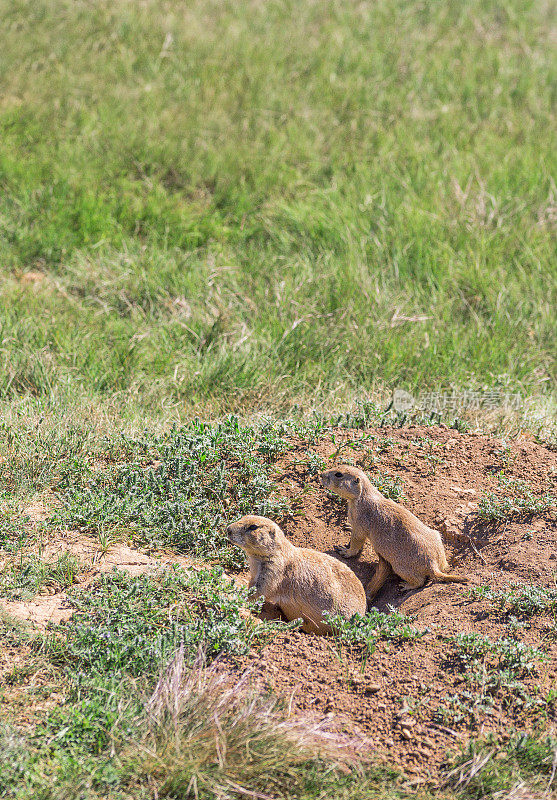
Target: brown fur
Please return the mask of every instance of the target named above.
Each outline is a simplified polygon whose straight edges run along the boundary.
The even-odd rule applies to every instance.
[[[288,540],[278,525],[267,518],[249,515],[228,526],[227,533],[229,540],[243,549],[248,557],[250,569],[250,588],[255,589],[256,594],[279,606],[288,620],[303,618],[302,630],[309,633],[331,633],[330,627],[323,618],[323,612],[343,615],[348,618],[356,613],[364,614],[366,610],[366,599],[363,586],[354,573],[344,564],[333,557],[314,550],[296,547]]]
[[[448,573],[449,567],[441,537],[438,531],[428,527],[409,511],[399,504],[383,496],[371,483],[364,472],[354,467],[342,465],[323,473],[320,477],[323,486],[348,501],[348,521],[351,527],[351,536],[349,548],[338,547],[337,552],[346,557],[353,557],[360,553],[367,537],[380,559],[372,580],[366,586],[367,599],[372,599],[393,572],[404,579],[403,589],[414,589],[423,585],[426,580],[467,583],[468,578]]]

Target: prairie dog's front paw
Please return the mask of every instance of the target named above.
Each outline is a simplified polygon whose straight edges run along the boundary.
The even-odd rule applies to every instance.
[[[400,593],[404,593],[410,591],[420,588],[423,586],[424,581],[420,581],[419,577],[415,582],[401,581],[398,586]]]

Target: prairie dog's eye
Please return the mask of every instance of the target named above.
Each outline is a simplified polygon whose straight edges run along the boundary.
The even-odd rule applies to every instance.
[[[336,472],[335,473],[335,477],[339,478],[343,477],[343,473],[339,471],[338,471]]]
[[[257,529],[259,527],[255,524],[251,524],[247,529],[248,531],[252,531]]]

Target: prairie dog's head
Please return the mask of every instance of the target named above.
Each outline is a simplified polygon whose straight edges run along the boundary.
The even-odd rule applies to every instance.
[[[279,526],[268,518],[252,515],[248,515],[229,525],[226,530],[229,541],[239,546],[249,555],[264,557],[271,556],[282,548],[285,537]]]
[[[340,465],[324,472],[320,476],[320,480],[323,487],[348,500],[356,499],[360,496],[364,482],[367,481],[365,474],[357,468],[346,465]]]

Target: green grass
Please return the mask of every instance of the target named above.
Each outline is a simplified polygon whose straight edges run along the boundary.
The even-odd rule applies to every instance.
[[[501,386],[535,396],[554,393],[553,323],[555,302],[554,241],[554,60],[550,4],[536,1],[426,3],[389,0],[385,3],[201,3],[132,3],[2,0],[3,44],[0,56],[0,263],[3,274],[0,361],[5,402],[28,392],[42,410],[84,404],[103,416],[108,406],[125,419],[132,413],[158,416],[284,407],[403,386],[412,391],[429,388]],[[29,269],[45,272],[46,280],[29,286],[18,280]],[[540,413],[551,413],[546,400],[539,399]]]
[[[53,586],[58,591],[66,589],[74,584],[76,576],[80,569],[79,561],[72,555],[65,552],[54,561],[50,562],[44,561],[41,557],[33,554],[26,556],[20,554],[18,558],[10,561],[0,569],[0,596],[16,599],[26,600],[34,598],[44,586]]]
[[[43,715],[43,719],[31,733],[5,721],[0,726],[0,792],[3,797],[25,800],[60,800],[67,797],[118,800],[156,796],[170,798],[239,798],[273,790],[273,797],[289,800],[324,800],[332,796],[354,800],[377,797],[407,798],[408,792],[391,786],[395,771],[371,765],[368,753],[353,771],[338,767],[344,762],[353,763],[353,747],[347,739],[322,733],[320,722],[288,714],[277,699],[250,687],[249,675],[233,675],[220,664],[210,664],[220,654],[232,659],[289,626],[257,622],[243,611],[260,605],[216,570],[186,571],[178,569],[136,578],[115,572],[70,595],[76,610],[69,622],[41,636],[6,623],[0,629],[0,643],[14,647],[20,641],[33,647],[37,655],[63,682],[65,701]],[[26,674],[10,679],[26,687]]]
[[[21,637],[64,678],[65,701],[47,713],[30,736],[17,735],[14,728],[4,733],[6,751],[15,751],[6,762],[0,757],[0,785],[6,792],[3,796],[62,797],[64,792],[48,794],[44,775],[52,775],[54,783],[76,791],[96,786],[108,791],[112,783],[133,781],[131,773],[125,778],[121,760],[114,754],[132,741],[139,745],[150,720],[145,703],[146,693],[152,693],[158,678],[179,653],[183,673],[197,676],[200,686],[192,687],[189,712],[192,742],[188,748],[202,761],[202,747],[195,748],[196,715],[202,712],[204,691],[210,695],[211,681],[204,687],[205,677],[200,659],[208,663],[224,652],[231,657],[261,644],[286,626],[258,622],[244,610],[257,609],[262,603],[248,599],[248,592],[223,576],[221,569],[186,571],[177,569],[154,576],[133,578],[118,572],[106,575],[88,588],[75,590],[69,597],[76,610],[69,622],[42,635],[32,635],[7,624],[0,629],[3,644],[15,644]],[[219,721],[198,719],[197,725],[207,725],[207,737]],[[244,715],[254,708],[245,701]],[[213,686],[213,707],[218,698]],[[182,681],[173,689],[183,691]],[[227,735],[234,736],[234,724]],[[227,713],[235,713],[231,705]]]
[[[101,679],[105,675],[117,678],[127,675],[152,677],[168,662],[180,647],[184,648],[189,662],[202,646],[206,659],[212,659],[222,652],[245,654],[253,644],[265,642],[272,632],[283,627],[257,623],[252,615],[240,613],[243,609],[257,609],[262,603],[249,601],[247,589],[236,586],[232,580],[225,578],[219,568],[197,570],[189,572],[177,568],[155,576],[132,578],[121,572],[105,575],[92,588],[73,593],[71,600],[76,609],[68,626],[68,640],[60,650],[56,633],[49,638],[44,646],[57,661],[70,664],[80,675]]]
[[[458,763],[449,775],[449,784],[455,791],[458,797],[465,797],[471,800],[482,800],[486,798],[506,796],[512,797],[513,793],[508,794],[509,790],[516,789],[516,796],[533,796],[536,791],[542,796],[554,797],[557,741],[549,736],[537,736],[521,734],[513,736],[504,747],[495,741],[488,739],[480,743],[472,742],[464,753],[458,757]]]

